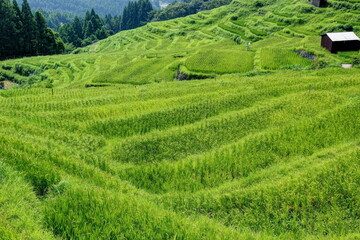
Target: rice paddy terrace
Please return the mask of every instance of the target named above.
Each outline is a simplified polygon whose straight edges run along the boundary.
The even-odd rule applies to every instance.
[[[291,69],[297,70],[336,66],[345,63],[359,62],[359,52],[340,53],[334,56],[320,46],[320,34],[331,31],[346,31],[353,30],[360,35],[360,1],[330,1],[333,7],[323,8],[317,8],[311,5],[304,0],[286,0],[250,1],[240,0],[233,1],[230,5],[186,17],[163,22],[153,22],[135,30],[125,31],[83,49],[75,50],[74,54],[58,56],[28,58],[3,62],[0,67],[0,79],[8,79],[21,84],[44,86],[53,86],[61,88],[83,87],[87,85],[107,85],[128,84],[139,85],[174,80],[174,76],[179,71],[186,75],[186,79],[214,77],[223,74],[235,73],[239,74],[264,72]],[[246,49],[247,42],[251,42],[250,49]]]
[[[221,8],[180,19],[149,24],[141,28],[124,32],[68,55],[27,58],[0,62],[1,78],[22,84],[17,90],[0,90],[0,239],[350,239],[359,239],[360,186],[360,69],[356,67],[359,52],[331,54],[319,47],[319,34],[327,28],[352,27],[359,34],[359,1],[331,1],[332,7],[317,9],[303,1],[239,1]],[[182,75],[185,79],[198,78],[203,80],[175,81],[174,75]],[[341,69],[340,63],[354,63],[355,69]],[[245,43],[252,42],[248,51]]]

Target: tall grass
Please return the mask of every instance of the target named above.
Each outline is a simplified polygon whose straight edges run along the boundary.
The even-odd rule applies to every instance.
[[[359,239],[359,211],[360,72],[357,68],[357,53],[332,55],[320,46],[320,34],[332,28],[340,30],[350,24],[359,34],[357,10],[336,10],[332,4],[330,8],[315,8],[302,1],[279,0],[275,1],[236,0],[227,6],[171,21],[150,23],[143,27],[118,34],[68,55],[25,58],[0,62],[0,79],[18,79],[25,84],[13,90],[0,90],[0,239],[287,239]],[[183,74],[206,75],[214,78],[188,81],[175,81],[174,76],[185,69]],[[303,49],[316,55],[314,63],[297,55],[292,49]],[[340,69],[339,63],[354,63],[354,69]],[[245,51],[245,41],[252,41],[249,51]],[[345,5],[353,7],[357,4],[353,2]]]

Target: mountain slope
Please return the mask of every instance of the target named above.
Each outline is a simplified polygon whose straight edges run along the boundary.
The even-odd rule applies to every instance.
[[[356,239],[360,238],[359,225],[360,93],[360,71],[356,64],[359,52],[331,54],[319,46],[320,34],[330,28],[347,28],[350,23],[358,34],[358,10],[336,9],[335,0],[331,8],[317,9],[302,0],[252,1],[238,0],[227,6],[171,21],[151,23],[141,28],[123,32],[68,55],[34,57],[0,62],[1,78],[23,83],[19,89],[0,91],[0,150],[0,211],[17,213],[1,216],[0,236],[6,239],[41,239],[38,234],[57,239],[312,239]],[[339,63],[354,63],[354,69],[342,69]],[[12,198],[8,194],[13,188],[22,193]],[[352,1],[350,7],[355,8],[358,1]],[[34,209],[27,217],[27,209]],[[245,48],[251,40],[250,50]]]
[[[359,70],[328,70],[309,72],[306,78],[303,73],[283,72],[278,74],[248,78],[224,76],[217,80],[196,81],[152,84],[136,88],[131,86],[53,91],[44,89],[0,91],[1,119],[3,126],[0,130],[1,161],[24,173],[27,180],[42,200],[44,225],[57,236],[65,239],[89,236],[94,239],[124,238],[135,239],[242,239],[284,239],[341,238],[354,239],[358,232],[359,188],[358,184],[360,111],[359,102]]]
[[[65,1],[55,0],[28,0],[29,3],[32,9],[36,10],[38,9],[42,9],[46,11],[53,11],[71,13],[75,15],[81,16],[85,15],[85,11],[93,9],[101,15],[111,14],[114,15],[120,15],[124,7],[128,4],[129,0],[69,0]],[[158,1],[152,1],[155,7],[159,5]],[[23,0],[19,0],[20,4]],[[166,0],[161,2],[167,2]]]
[[[354,10],[337,10],[333,8],[316,8],[306,2],[297,0],[292,2],[281,0],[264,1],[265,5],[259,8],[257,1],[235,1],[231,4],[211,11],[202,12],[195,15],[163,22],[155,22],[134,30],[122,32],[76,52],[86,54],[25,59],[23,63],[32,65],[38,74],[51,81],[55,81],[55,86],[60,86],[94,84],[110,84],[123,83],[140,84],[163,81],[171,81],[179,70],[189,77],[202,78],[225,73],[238,73],[287,69],[305,69],[329,66],[338,66],[342,63],[354,63],[359,56],[358,52],[342,53],[335,55],[320,47],[320,34],[333,30],[337,31],[352,28],[359,34],[359,14]],[[237,62],[240,55],[245,64],[240,63],[231,69],[223,71],[228,59]],[[293,51],[304,52],[313,62],[303,58]],[[201,59],[206,59],[212,65],[200,64]],[[252,42],[250,51],[246,51],[246,42]],[[26,81],[26,76],[15,76],[20,81]],[[12,65],[20,61],[7,61],[7,64]],[[212,49],[215,54],[211,55],[208,49]],[[92,67],[95,62],[97,69]],[[286,59],[281,62],[276,59]]]

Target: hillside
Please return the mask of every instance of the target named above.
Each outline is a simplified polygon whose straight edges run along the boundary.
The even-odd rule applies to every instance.
[[[102,15],[110,14],[113,15],[119,15],[122,11],[124,7],[128,4],[129,0],[68,0],[64,1],[58,0],[28,0],[30,5],[34,10],[41,9],[48,11],[54,11],[63,13],[70,13],[76,15],[81,16],[85,15],[85,12],[94,8],[96,12]],[[151,1],[156,8],[159,4],[158,0]],[[171,3],[171,1],[164,0],[160,1],[166,3]],[[22,0],[20,0],[17,2],[22,3]]]
[[[76,51],[76,53],[88,53],[59,56],[33,58],[4,62],[11,67],[20,64],[36,74],[18,74],[14,71],[0,70],[20,83],[28,80],[26,75],[31,75],[33,79],[45,79],[59,87],[83,86],[87,84],[120,84],[124,83],[141,84],[163,81],[172,81],[179,67],[188,75],[200,78],[226,73],[240,73],[269,71],[287,69],[303,69],[320,68],[328,66],[338,66],[342,63],[354,63],[359,56],[358,52],[340,53],[335,56],[320,46],[320,39],[319,35],[329,31],[344,31],[352,29],[360,35],[360,19],[359,10],[337,10],[333,8],[316,8],[302,0],[294,0],[291,5],[287,0],[270,0],[257,5],[258,1],[235,1],[231,4],[211,11],[207,11],[186,17],[163,22],[152,22],[143,27],[129,31],[124,31],[87,48]],[[308,54],[317,56],[313,62],[295,54],[294,50],[303,51]],[[238,66],[223,70],[224,65],[227,65],[227,59],[240,62]],[[208,59],[209,66],[197,65],[200,59]],[[252,42],[250,51],[246,51],[246,45],[248,41]],[[289,59],[283,63],[276,60],[284,58]],[[354,9],[359,6],[353,3]],[[214,55],[209,54],[209,48]],[[213,61],[213,57],[218,58]],[[242,59],[245,63],[241,64]]]
[[[0,80],[9,80],[23,85],[13,90],[0,90],[1,119],[0,138],[0,239],[261,239],[359,239],[360,185],[359,163],[360,155],[360,83],[359,52],[331,54],[320,46],[320,36],[323,32],[351,29],[360,34],[359,1],[330,1],[330,7],[318,9],[301,0],[237,0],[224,7],[169,21],[150,23],[141,28],[125,31],[68,55],[33,57],[0,62]],[[341,69],[342,62],[355,64],[353,69]],[[246,42],[251,42],[250,49],[246,48]]]

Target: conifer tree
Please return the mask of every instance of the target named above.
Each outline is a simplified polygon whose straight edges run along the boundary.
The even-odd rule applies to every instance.
[[[13,0],[13,5],[12,3],[13,11],[13,18],[12,20],[14,24],[13,42],[13,46],[12,47],[16,56],[21,56],[23,53],[24,43],[23,34],[22,36],[23,30],[23,25],[21,17],[21,11],[18,4],[16,0]]]
[[[51,52],[49,48],[49,43],[51,46],[51,42],[48,41],[47,36],[48,33],[47,28],[46,21],[43,15],[40,11],[37,11],[35,14],[36,28],[36,40],[37,46],[36,44],[37,54],[42,55],[48,54]]]
[[[35,55],[36,53],[36,44],[37,46],[36,39],[36,23],[30,7],[27,0],[24,0],[22,4],[22,18],[23,28],[22,35],[24,39],[24,54],[27,55]]]
[[[84,46],[90,44],[95,41],[103,39],[111,35],[116,31],[120,31],[120,17],[112,17],[111,15],[107,15],[104,20],[96,13],[94,9],[91,9],[91,11],[87,11],[85,15],[83,22],[76,16],[71,24],[65,24],[58,30],[63,40],[68,43],[69,49],[67,50],[71,51],[75,47],[79,47]]]
[[[12,20],[14,16],[12,7],[11,6],[9,0],[0,0],[0,58],[4,58],[7,56],[14,55],[13,47],[12,43],[12,35],[15,28]]]
[[[75,33],[79,39],[82,39],[83,37],[83,27],[81,22],[79,18],[79,17],[76,16],[74,19],[74,22],[72,23],[74,31],[75,31]]]
[[[35,17],[32,14],[30,6],[26,0],[23,1],[22,7],[21,11],[15,0],[11,3],[10,0],[0,0],[0,59],[5,59],[11,57],[29,56],[60,53],[63,52],[64,46],[62,41],[52,30],[47,27],[46,21],[41,12],[36,12]]]
[[[95,31],[92,21],[87,21],[89,22],[85,23],[85,25],[84,38],[88,38],[95,33]]]
[[[149,14],[153,9],[151,4],[149,0],[138,0],[140,1],[131,2],[124,8],[121,20],[121,30],[126,30],[136,28],[141,26],[145,24],[149,21]]]
[[[95,30],[101,29],[101,28],[103,24],[98,14],[95,13],[94,9],[92,9],[90,15],[91,16],[90,21],[92,22],[94,30],[97,31]]]

